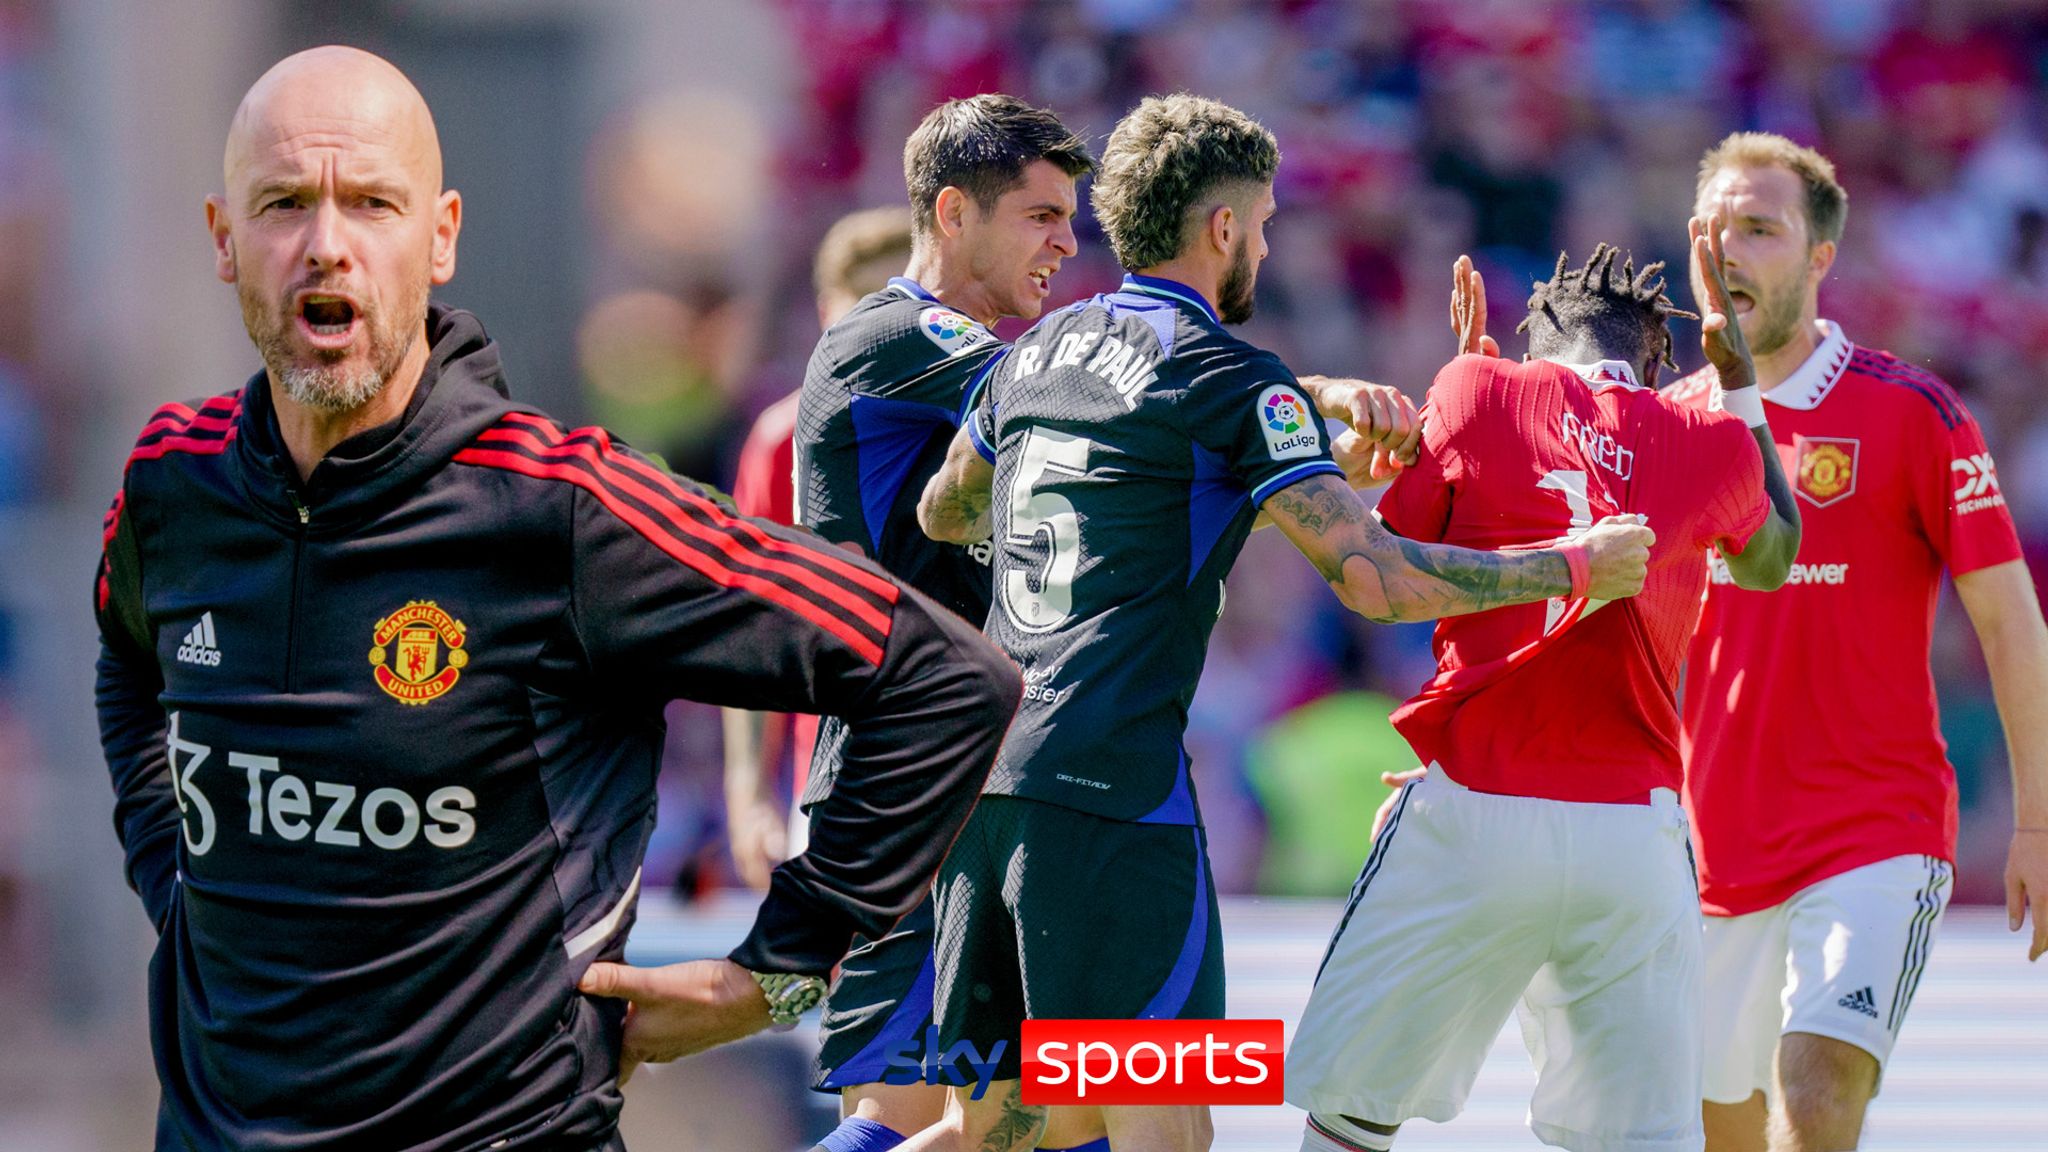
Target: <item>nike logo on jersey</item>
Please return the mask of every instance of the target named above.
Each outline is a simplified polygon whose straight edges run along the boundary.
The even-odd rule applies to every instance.
[[[199,622],[186,634],[175,654],[176,661],[190,665],[216,667],[220,665],[222,656],[217,644],[213,620],[210,611],[203,614]]]

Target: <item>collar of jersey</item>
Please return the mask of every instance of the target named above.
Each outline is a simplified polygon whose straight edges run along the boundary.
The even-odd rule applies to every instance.
[[[934,304],[942,304],[940,300],[921,285],[908,277],[896,276],[889,279],[888,286],[896,289],[911,297],[924,300]]]
[[[1196,308],[1213,323],[1221,324],[1220,317],[1202,296],[1193,288],[1171,279],[1127,273],[1123,282],[1123,290],[1172,299]]]
[[[1634,390],[1643,388],[1633,369],[1627,362],[1605,359],[1585,364],[1559,363],[1575,372],[1597,390],[1613,387],[1623,387]]]
[[[1822,402],[1842,376],[1854,351],[1854,345],[1848,341],[1838,325],[1823,319],[1818,322],[1824,334],[1816,348],[1796,370],[1776,387],[1763,394],[1763,398],[1777,405],[1797,410],[1812,410]]]

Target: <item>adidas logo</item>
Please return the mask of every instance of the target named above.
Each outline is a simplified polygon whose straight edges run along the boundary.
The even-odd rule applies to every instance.
[[[187,634],[175,654],[175,659],[182,663],[212,667],[221,664],[221,653],[217,646],[213,621],[210,611],[203,614],[200,620]]]
[[[1871,988],[1867,986],[1838,1000],[1838,1006],[1850,1009],[1875,1019],[1880,1017]]]

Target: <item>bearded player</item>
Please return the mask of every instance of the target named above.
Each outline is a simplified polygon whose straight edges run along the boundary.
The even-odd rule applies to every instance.
[[[1404,788],[1357,880],[1287,1057],[1286,1099],[1310,1112],[1304,1152],[1385,1152],[1404,1120],[1455,1117],[1495,1037],[1516,1005],[1539,1079],[1529,1114],[1539,1140],[1580,1152],[1698,1149],[1700,927],[1682,809],[1676,681],[1706,575],[1704,553],[1718,546],[1734,579],[1763,591],[1783,582],[1800,539],[1797,509],[1769,441],[1742,332],[1731,322],[1710,223],[1694,222],[1693,281],[1725,414],[1686,410],[1655,394],[1658,366],[1669,362],[1671,306],[1653,265],[1638,273],[1603,244],[1581,270],[1564,260],[1528,302],[1529,363],[1465,354],[1441,370],[1426,399],[1422,458],[1398,477],[1378,505],[1386,527],[1410,539],[1488,548],[1537,546],[1579,534],[1600,515],[1641,514],[1657,536],[1643,593],[1617,604],[1577,596],[1442,621],[1435,638],[1440,673],[1392,717],[1430,772]],[[1461,259],[1457,311],[1466,352],[1486,351],[1482,285]]]
[[[1353,403],[1382,393],[1344,382],[1299,380],[1275,357],[1227,332],[1250,317],[1280,156],[1273,135],[1239,110],[1183,94],[1143,100],[1111,133],[1091,201],[1127,277],[1119,290],[1055,311],[1015,343],[923,495],[919,520],[936,539],[995,541],[995,598],[987,630],[1024,667],[1031,706],[1010,728],[1002,761],[939,881],[936,1016],[941,1043],[998,1052],[986,1093],[954,1089],[946,1120],[903,1145],[906,1150],[1025,1149],[1048,1120],[1045,1107],[1022,1102],[1019,1034],[1024,1019],[1217,1019],[1225,1013],[1223,960],[1214,885],[1182,735],[1227,576],[1257,517],[1264,514],[1317,567],[1346,606],[1378,621],[1424,619],[1595,589],[1610,597],[1636,592],[1652,535],[1632,522],[1601,525],[1560,547],[1504,554],[1395,540],[1375,523],[1333,459],[1306,396],[1380,447],[1407,450],[1399,425],[1370,418]],[[1206,1107],[1102,1107],[1108,1142],[1124,1152],[1194,1152],[1210,1144]]]
[[[2012,929],[2033,909],[2032,959],[2048,950],[2048,635],[1981,430],[1943,381],[1886,353],[1855,346],[1839,326],[1818,317],[1817,296],[1843,231],[1848,201],[1827,159],[1778,136],[1744,132],[1726,138],[1701,161],[1696,211],[1719,211],[1736,316],[1753,349],[1777,451],[1793,475],[1807,530],[1787,589],[1768,597],[1744,591],[1716,566],[1690,658],[1684,715],[1688,807],[1694,818],[1706,936],[1706,1129],[1713,1152],[1852,1148],[1920,978],[1950,889],[1957,830],[1957,789],[1938,725],[1928,657],[1939,579],[1948,570],[1983,647],[2014,767],[2015,827],[2004,881]],[[1681,404],[1705,404],[1712,380],[1696,374],[1671,390]]]

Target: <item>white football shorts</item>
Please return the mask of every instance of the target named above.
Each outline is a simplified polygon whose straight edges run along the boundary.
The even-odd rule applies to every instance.
[[[1952,865],[1934,856],[1907,855],[1887,859],[1822,880],[1773,907],[1737,917],[1707,917],[1704,937],[1706,1049],[1705,1100],[1738,1104],[1760,1090],[1771,1095],[1773,1058],[1781,1034],[1799,1031],[1829,1037],[1868,1051],[1878,1062],[1881,1076],[1925,966],[1952,887]]]
[[[1701,921],[1683,811],[1672,791],[1658,788],[1647,806],[1576,803],[1470,792],[1433,767],[1429,776],[1408,786],[1374,845],[1346,906],[1286,1060],[1286,1100],[1313,1113],[1333,1113],[1387,1126],[1418,1118],[1441,1122],[1458,1115],[1490,1047],[1518,1005],[1524,1038],[1539,1076],[1528,1123],[1542,1142],[1580,1152],[1658,1152],[1701,1149]]]

